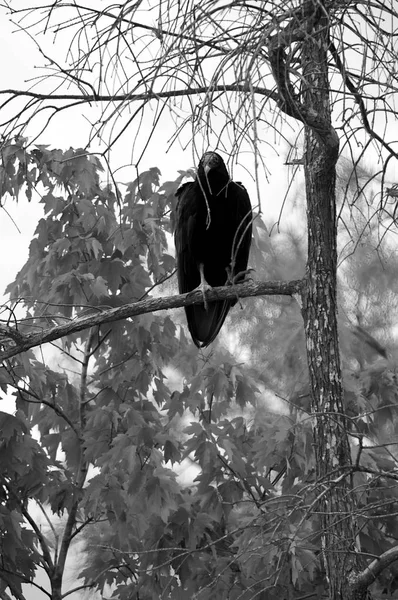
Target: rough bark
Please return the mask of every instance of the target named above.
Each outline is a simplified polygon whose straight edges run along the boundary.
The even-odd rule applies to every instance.
[[[337,237],[335,199],[336,164],[338,155],[338,137],[331,124],[329,80],[327,64],[328,50],[328,14],[319,6],[311,33],[302,44],[302,62],[303,70],[302,99],[309,110],[317,115],[321,128],[305,125],[305,170],[308,230],[308,255],[306,284],[303,294],[303,309],[312,400],[312,411],[316,418],[314,437],[318,481],[322,481],[322,490],[328,488],[327,494],[321,494],[318,508],[322,532],[323,557],[329,586],[329,597],[334,600],[351,598],[350,576],[359,569],[355,547],[354,498],[350,492],[351,482],[344,474],[351,462],[343,400],[337,323],[336,280],[337,253],[336,244]]]

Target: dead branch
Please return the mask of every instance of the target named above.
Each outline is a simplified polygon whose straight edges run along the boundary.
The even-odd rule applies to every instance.
[[[138,94],[129,93],[119,94],[72,94],[40,93],[27,90],[8,89],[0,90],[0,95],[8,95],[14,97],[24,97],[33,98],[37,100],[59,101],[72,100],[81,103],[106,102],[125,102],[157,100],[161,99],[202,94],[208,94],[209,90],[207,86],[200,86],[193,88],[189,88],[161,91],[148,91]],[[249,94],[253,93],[268,97],[276,102],[280,103],[280,98],[276,91],[267,88],[245,84],[234,83],[234,84],[213,85],[212,92],[245,92]]]
[[[199,304],[203,302],[202,291],[196,291],[185,294],[158,298],[152,298],[83,316],[65,324],[58,325],[38,333],[15,336],[15,328],[2,326],[1,334],[3,347],[9,343],[9,347],[0,354],[0,360],[5,360],[29,349],[61,338],[94,326],[112,322],[146,313],[172,309],[193,304]],[[292,295],[300,293],[304,280],[295,280],[288,282],[261,282],[249,281],[239,285],[213,288],[205,295],[209,301],[215,300],[232,299],[264,295]]]
[[[398,559],[398,545],[386,551],[368,565],[363,571],[356,575],[355,579],[351,582],[353,595],[351,596],[356,598],[355,591],[359,592],[364,589],[367,589],[376,579],[379,574],[386,568]]]

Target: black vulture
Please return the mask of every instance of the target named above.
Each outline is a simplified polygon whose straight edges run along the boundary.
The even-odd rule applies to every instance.
[[[252,211],[248,193],[241,184],[232,181],[222,158],[216,152],[206,152],[200,160],[195,181],[186,183],[179,188],[176,193],[177,198],[175,240],[179,289],[180,293],[187,293],[197,288],[201,289],[204,297],[204,304],[185,306],[188,327],[194,343],[199,347],[206,347],[215,339],[231,307],[238,301],[230,300],[206,302],[205,297],[206,288],[227,285],[225,284],[243,282],[246,273],[252,234]]]

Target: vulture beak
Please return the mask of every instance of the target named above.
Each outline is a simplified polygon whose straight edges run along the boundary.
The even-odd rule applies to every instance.
[[[204,155],[203,160],[203,169],[205,173],[206,177],[210,170],[218,165],[219,161],[217,154],[210,152],[209,152]]]

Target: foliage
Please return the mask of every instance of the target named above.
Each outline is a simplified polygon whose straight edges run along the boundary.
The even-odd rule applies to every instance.
[[[70,543],[83,538],[86,552],[80,569],[81,585],[107,594],[110,586],[114,598],[281,598],[324,593],[326,583],[321,562],[320,529],[317,507],[323,488],[315,476],[312,417],[308,411],[308,381],[297,301],[267,301],[245,300],[245,318],[237,308],[225,325],[228,333],[207,352],[198,352],[186,336],[181,313],[148,314],[71,335],[49,349],[30,351],[6,361],[0,371],[0,390],[15,397],[15,415],[0,413],[1,444],[0,448],[1,590],[8,589],[18,600],[25,597],[21,584],[32,581],[40,565],[47,573],[53,598],[61,598],[61,584]],[[30,246],[29,260],[7,290],[11,298],[3,313],[7,320],[17,319],[20,332],[33,331],[98,310],[156,294],[173,284],[174,259],[169,250],[175,204],[174,192],[187,173],[181,172],[175,181],[161,182],[157,167],[143,173],[123,190],[101,183],[101,161],[79,150],[60,151],[41,146],[28,150],[22,138],[6,148],[0,173],[3,193],[26,193],[30,199],[39,193],[44,212]],[[346,322],[342,327],[346,365],[345,390],[354,463],[351,472],[354,481],[360,550],[366,555],[378,555],[395,544],[397,494],[395,449],[389,442],[396,433],[397,386],[393,361],[380,359],[374,351],[365,352]],[[282,277],[291,271],[301,249],[300,241],[287,234],[279,249],[265,236],[262,219],[255,219],[253,262]],[[374,588],[391,592],[398,587],[394,565],[379,578]],[[34,507],[39,506],[53,529],[39,526]],[[240,352],[229,351],[235,335]],[[257,350],[258,336],[269,341]]]

